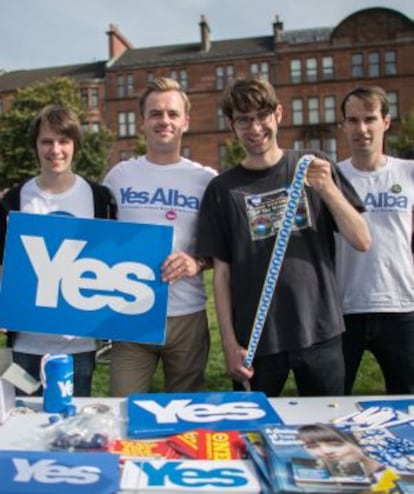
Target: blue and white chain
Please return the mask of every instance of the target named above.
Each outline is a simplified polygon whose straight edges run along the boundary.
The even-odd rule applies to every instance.
[[[258,346],[277,282],[289,240],[293,227],[297,210],[306,178],[306,172],[311,162],[315,159],[315,155],[304,155],[297,162],[292,182],[289,188],[287,202],[271,256],[255,317],[249,341],[246,357],[243,364],[246,368],[251,366]]]

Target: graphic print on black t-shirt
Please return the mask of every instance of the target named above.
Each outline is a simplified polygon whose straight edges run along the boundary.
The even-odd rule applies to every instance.
[[[246,212],[249,224],[249,227],[252,240],[259,240],[274,236],[276,235],[279,229],[287,203],[288,193],[286,187],[261,194],[249,194],[244,197]],[[303,229],[311,226],[311,218],[309,212],[309,206],[306,194],[302,192],[295,218],[293,230]]]

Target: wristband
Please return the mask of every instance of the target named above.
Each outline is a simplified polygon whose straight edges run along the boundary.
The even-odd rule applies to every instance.
[[[205,258],[201,256],[195,256],[195,261],[198,268],[198,273],[200,273],[204,271],[207,267],[207,262]]]

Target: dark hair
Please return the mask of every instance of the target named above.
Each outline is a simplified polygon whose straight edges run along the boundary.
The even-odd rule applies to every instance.
[[[237,79],[226,89],[223,95],[221,105],[224,115],[232,121],[234,111],[245,113],[255,110],[259,110],[269,108],[274,111],[280,103],[276,95],[274,87],[265,79],[256,76],[244,79]]]
[[[350,98],[351,97],[355,97],[363,101],[367,108],[372,109],[379,100],[382,117],[384,117],[389,114],[390,109],[387,95],[384,89],[378,86],[361,86],[354,89],[347,93],[343,100],[341,104],[341,111],[344,118],[346,118],[346,105]]]
[[[182,89],[179,83],[175,79],[163,77],[159,77],[149,82],[143,91],[140,97],[139,102],[139,107],[142,118],[145,113],[145,105],[149,95],[154,92],[160,92],[175,91],[179,92],[184,102],[185,108],[185,113],[189,114],[191,107],[190,101],[186,93]]]
[[[41,124],[47,124],[54,131],[65,136],[74,141],[74,152],[76,153],[82,145],[82,129],[79,119],[73,110],[61,105],[47,105],[41,109],[31,122],[28,133],[29,143],[37,157],[37,140],[39,135]]]
[[[347,442],[359,447],[358,441],[356,439],[352,434],[343,432],[334,426],[329,424],[318,423],[314,424],[304,425],[298,429],[298,438],[303,441],[305,445],[309,445],[313,443],[321,442],[338,441]]]

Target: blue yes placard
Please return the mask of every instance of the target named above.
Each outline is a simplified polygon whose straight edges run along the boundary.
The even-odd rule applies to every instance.
[[[12,330],[74,335],[116,340],[134,341],[142,343],[163,344],[165,340],[168,284],[162,282],[160,266],[172,250],[172,227],[148,225],[96,219],[85,219],[52,215],[38,215],[16,212],[9,215],[3,267],[3,276],[0,297],[0,326]]]
[[[178,434],[189,430],[198,429],[229,430],[248,431],[257,430],[260,425],[270,423],[281,424],[281,419],[271,405],[264,393],[258,392],[207,392],[205,393],[176,393],[133,394],[128,396],[128,436],[135,438],[154,437],[173,434]]]
[[[0,491],[4,494],[74,494],[115,494],[119,489],[119,481],[118,458],[114,455],[107,453],[78,453],[7,451],[1,451],[0,456],[1,486]]]

